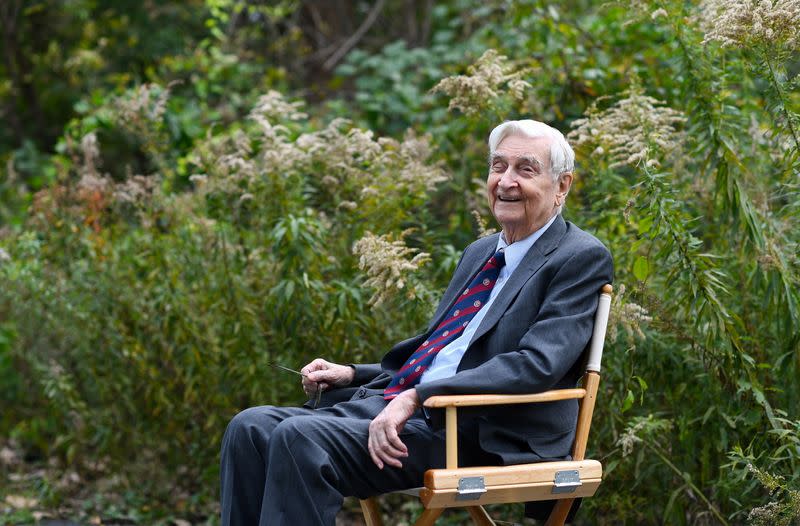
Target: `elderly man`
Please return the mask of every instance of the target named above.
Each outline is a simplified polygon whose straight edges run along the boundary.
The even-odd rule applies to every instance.
[[[395,345],[377,365],[337,365],[318,358],[303,368],[303,389],[311,396],[324,389],[322,408],[251,407],[232,419],[224,437],[221,456],[222,524],[255,525],[332,525],[345,496],[363,497],[422,485],[424,470],[444,466],[444,439],[440,413],[423,411],[421,404],[427,397],[444,394],[527,393],[574,386],[580,375],[580,358],[590,338],[599,289],[613,278],[610,253],[597,239],[562,219],[560,213],[573,179],[574,154],[561,133],[541,122],[526,120],[505,122],[491,131],[487,196],[492,213],[502,227],[502,233],[479,239],[467,247],[429,326],[423,333]],[[578,405],[571,400],[536,405],[496,408],[461,419],[460,465],[512,464],[567,457],[573,439]]]

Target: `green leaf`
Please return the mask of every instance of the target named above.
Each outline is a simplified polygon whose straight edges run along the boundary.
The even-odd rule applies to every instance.
[[[637,227],[638,234],[641,235],[645,234],[651,231],[653,225],[654,219],[652,216],[645,216],[638,222]]]
[[[627,410],[631,408],[634,402],[635,398],[633,392],[629,389],[623,402],[623,404],[621,410],[622,413],[626,412]]]
[[[645,281],[648,276],[650,271],[649,269],[650,265],[646,257],[640,255],[635,261],[633,267],[633,273],[636,278],[640,281]]]

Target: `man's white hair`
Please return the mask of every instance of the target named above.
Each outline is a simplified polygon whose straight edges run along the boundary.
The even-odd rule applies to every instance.
[[[498,145],[506,138],[513,135],[519,135],[531,138],[547,137],[551,139],[549,169],[555,182],[557,182],[562,174],[573,172],[575,156],[571,147],[561,132],[554,128],[542,122],[527,119],[525,120],[507,121],[495,127],[490,134],[488,141],[490,156],[494,154]]]

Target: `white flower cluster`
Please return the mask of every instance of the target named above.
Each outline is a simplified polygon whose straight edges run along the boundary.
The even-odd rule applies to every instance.
[[[81,139],[80,150],[83,158],[80,173],[80,177],[76,185],[79,197],[84,200],[92,198],[97,199],[101,198],[108,202],[142,203],[152,196],[157,184],[158,178],[154,176],[134,175],[129,175],[126,180],[116,184],[108,175],[99,171],[98,164],[100,157],[100,146],[95,133],[91,131]]]
[[[98,177],[97,163],[100,155],[99,145],[96,133],[94,132],[89,132],[81,140],[80,148],[83,158],[82,173]]]
[[[780,44],[784,44],[793,49],[800,46],[800,0],[704,0],[700,6],[700,19],[701,27],[705,32],[704,44],[715,40],[724,46],[735,47],[746,47],[759,44],[771,47]]]
[[[626,287],[622,283],[613,298],[611,306],[610,317],[610,321],[608,325],[609,341],[616,340],[618,333],[618,327],[622,327],[631,341],[635,336],[641,339],[645,339],[645,335],[642,329],[642,324],[653,320],[646,309],[640,305],[625,299]]]
[[[403,141],[399,142],[389,138],[383,138],[379,140],[383,147],[381,162],[386,162],[397,169],[398,174],[396,178],[399,185],[405,188],[424,188],[426,192],[433,190],[438,184],[447,179],[441,167],[425,164],[433,153],[428,136],[419,137],[410,128],[405,135]]]
[[[301,135],[297,140],[296,145],[309,156],[306,162],[318,166],[326,166],[327,172],[321,180],[328,186],[337,186],[349,181],[362,189],[360,197],[368,197],[375,194],[377,184],[383,190],[393,187],[414,191],[418,189],[431,190],[446,178],[441,168],[425,164],[432,154],[428,137],[419,137],[409,130],[401,142],[385,137],[375,139],[372,131],[355,128],[348,129],[351,123],[343,119],[336,119],[323,130]]]
[[[134,204],[139,204],[147,201],[153,194],[157,186],[158,177],[154,176],[134,175],[123,182],[114,185],[113,194],[114,200],[118,202],[124,202]]]
[[[663,435],[672,428],[672,424],[670,421],[649,415],[648,417],[634,417],[627,426],[625,431],[615,443],[622,448],[622,455],[627,456],[634,451],[636,445],[643,442],[643,437],[657,438]]]
[[[241,186],[247,186],[247,182],[252,181],[261,174],[261,170],[253,158],[253,149],[250,144],[250,139],[244,131],[236,130],[233,134],[216,137],[209,137],[197,146],[189,158],[192,163],[202,168],[205,172],[193,174],[189,179],[197,188],[206,191],[221,191],[225,193],[241,193]],[[279,141],[273,143],[266,137],[263,142],[265,151],[276,152],[280,151]],[[239,181],[246,181],[243,185]]]
[[[777,525],[781,526],[795,524],[800,517],[800,491],[791,488],[786,482],[784,477],[780,475],[774,475],[758,468],[751,463],[747,463],[747,468],[770,494],[774,496],[782,494],[783,498],[752,509],[748,515],[748,524],[755,526],[770,526]]]
[[[85,172],[81,176],[76,185],[78,195],[85,199],[89,196],[94,195],[98,197],[105,195],[110,186],[110,182],[108,178],[101,175]]]
[[[784,515],[787,507],[776,501],[772,501],[765,505],[754,508],[748,513],[747,523],[752,526],[767,526],[784,525],[788,526],[791,524],[785,520]]]
[[[166,106],[170,93],[170,87],[163,88],[159,85],[150,83],[139,86],[131,95],[117,98],[115,102],[114,111],[121,126],[133,132],[144,136],[148,134],[154,124],[160,123],[166,110]]]
[[[520,78],[528,70],[514,71],[515,67],[513,63],[509,62],[506,56],[500,55],[496,50],[490,49],[485,52],[474,64],[468,67],[467,74],[449,77],[442,80],[431,90],[432,94],[438,91],[450,96],[449,109],[459,109],[467,115],[475,115],[482,111],[488,102],[498,97],[501,93],[502,86],[506,84],[509,94],[516,100],[522,100],[531,85]]]
[[[256,120],[264,119],[268,121],[299,121],[307,118],[307,114],[300,111],[304,104],[302,101],[291,102],[287,101],[281,93],[275,90],[271,90],[260,97],[251,112],[249,117]]]
[[[634,451],[634,446],[643,441],[637,434],[644,428],[647,422],[646,420],[641,420],[634,425],[627,428],[625,432],[621,435],[616,444],[622,448],[622,453],[623,457],[627,456]]]
[[[325,166],[327,170],[326,176],[329,183],[334,179],[341,182],[350,177],[360,177],[364,172],[364,168],[372,164],[378,160],[382,152],[382,148],[379,141],[374,140],[372,131],[352,128],[350,122],[345,119],[336,118],[327,127],[316,132],[306,133],[297,138],[296,145],[298,149],[306,155],[308,164],[318,166]]]
[[[253,179],[258,173],[258,168],[252,158],[252,150],[248,136],[241,130],[236,130],[230,138],[230,145],[233,149],[233,152],[221,155],[218,160],[218,166],[226,177],[236,174],[234,178],[240,178]],[[275,151],[273,148],[269,151]]]
[[[471,212],[476,223],[479,232],[478,234],[480,238],[485,237],[494,234],[497,230],[490,227],[484,218],[478,210],[472,208]]]
[[[614,167],[626,165],[636,166],[645,161],[650,166],[658,166],[657,153],[669,153],[681,144],[683,135],[678,129],[687,121],[682,113],[669,107],[663,106],[661,102],[644,94],[639,84],[635,84],[625,93],[626,97],[620,100],[608,109],[600,111],[594,105],[587,111],[586,118],[575,120],[572,125],[573,129],[568,135],[574,147],[582,149],[592,149],[592,156],[608,153]]]
[[[256,105],[249,114],[249,118],[258,124],[261,132],[262,146],[258,155],[259,161],[267,166],[278,166],[293,165],[304,162],[307,157],[303,151],[295,146],[289,138],[289,129],[285,126],[277,123],[283,121],[298,121],[307,118],[306,114],[298,110],[303,106],[302,102],[289,102],[278,92],[273,90],[260,97]],[[249,157],[250,151],[249,139],[243,132],[240,137],[234,139],[237,153],[240,158]]]
[[[414,271],[430,260],[430,254],[408,247],[402,239],[411,231],[407,230],[402,232],[399,239],[394,239],[389,235],[377,236],[368,231],[353,247],[353,253],[359,257],[359,268],[367,274],[368,278],[365,283],[369,287],[377,290],[370,300],[371,305],[379,305],[396,293],[404,289],[406,284],[405,274]],[[414,290],[409,290],[409,296],[414,298]]]
[[[190,179],[198,188],[202,188],[206,191],[219,190],[225,192],[240,192],[243,181],[245,186],[267,173],[271,173],[285,166],[297,167],[307,165],[308,154],[289,138],[290,132],[288,128],[278,122],[303,120],[307,115],[298,110],[303,106],[303,102],[288,102],[278,91],[270,91],[261,96],[247,117],[258,125],[258,136],[259,149],[255,151],[249,135],[244,130],[237,130],[230,135],[218,137],[210,137],[196,148],[190,157],[191,162],[203,168],[206,172],[193,175]]]
[[[666,10],[662,8],[659,8],[652,12],[650,16],[652,20],[655,20],[661,17],[668,17],[668,14]]]
[[[242,193],[252,189],[252,184],[266,177],[286,178],[288,173],[313,174],[323,186],[329,188],[337,200],[335,206],[341,210],[356,210],[363,200],[393,192],[406,195],[429,191],[446,179],[442,168],[428,162],[432,154],[429,138],[408,132],[402,141],[386,138],[376,138],[372,131],[355,127],[346,119],[335,119],[322,129],[301,134],[295,138],[284,122],[306,118],[298,109],[301,103],[286,102],[278,92],[272,91],[260,98],[258,105],[251,111],[249,118],[257,124],[257,140],[251,140],[252,135],[240,130],[226,136],[210,137],[196,148],[189,159],[202,169],[191,179],[197,187],[209,192]]]

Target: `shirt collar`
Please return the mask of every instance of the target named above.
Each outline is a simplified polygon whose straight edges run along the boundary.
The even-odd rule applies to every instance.
[[[525,255],[533,245],[545,232],[552,224],[555,220],[558,214],[554,214],[546,224],[525,238],[509,245],[505,240],[503,234],[499,235],[497,249],[498,250],[504,249],[505,261],[505,266],[509,275],[515,270],[522,260]]]

